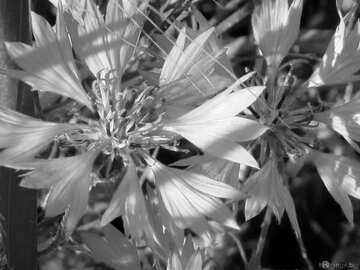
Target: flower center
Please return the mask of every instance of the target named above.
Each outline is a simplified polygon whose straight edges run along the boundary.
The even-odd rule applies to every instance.
[[[96,98],[96,104],[99,117],[99,124],[104,136],[111,140],[112,147],[119,149],[129,147],[134,148],[138,147],[145,148],[152,148],[158,142],[158,138],[155,138],[151,135],[158,129],[161,124],[163,115],[162,102],[154,94],[155,88],[149,87],[142,89],[128,89],[120,90],[120,84],[118,78],[111,78],[111,76],[106,76],[103,78],[99,78],[94,82],[93,87]]]

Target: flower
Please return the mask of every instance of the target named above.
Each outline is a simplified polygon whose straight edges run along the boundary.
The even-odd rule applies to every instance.
[[[20,184],[23,187],[35,189],[50,189],[46,198],[45,215],[48,217],[56,216],[66,211],[65,228],[67,235],[71,235],[81,217],[85,213],[87,206],[91,184],[91,174],[93,163],[99,152],[96,150],[91,150],[85,153],[71,157],[63,157],[50,160],[46,160],[38,159],[17,164],[18,168],[29,170],[31,171],[26,173]]]
[[[92,110],[92,105],[88,95],[83,88],[75,66],[70,42],[64,21],[61,3],[58,8],[57,17],[56,32],[53,31],[49,23],[43,18],[35,13],[31,13],[33,34],[35,39],[35,46],[33,47],[23,43],[17,42],[6,42],[6,47],[10,57],[24,70],[8,70],[0,69],[0,73],[4,74],[23,81],[31,86],[35,90],[54,93],[74,99]]]
[[[349,195],[358,199],[360,199],[360,174],[359,165],[357,161],[350,159],[346,157],[323,153],[312,149],[309,154],[309,159],[314,163],[325,186],[333,198],[340,206],[349,222],[353,225],[353,210]]]
[[[289,8],[288,4],[288,0],[269,0],[265,1],[262,1],[261,5],[256,7],[252,15],[252,26],[255,40],[267,62],[268,67],[276,71],[282,60],[287,54],[289,50],[296,40],[299,32],[300,22],[303,4],[303,0],[293,0]]]

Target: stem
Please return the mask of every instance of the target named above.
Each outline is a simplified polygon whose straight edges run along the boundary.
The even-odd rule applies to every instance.
[[[3,225],[4,231],[4,242],[6,247],[7,263],[7,269],[20,270],[24,269],[33,270],[37,270],[37,240],[36,236],[37,216],[37,202],[36,191],[19,187],[19,179],[14,171],[6,168],[0,168],[0,212],[4,217]],[[30,42],[31,38],[30,30],[29,7],[29,0],[0,0],[0,66],[6,68],[14,68],[15,66],[7,55],[3,41],[17,41]],[[8,108],[15,109],[24,113],[33,114],[33,105],[31,92],[27,90],[25,85],[15,80],[0,75],[0,105]]]
[[[312,264],[312,263],[309,258],[304,244],[301,236],[296,235],[296,237],[301,253],[303,259],[306,265],[308,270],[313,270],[314,268]]]
[[[261,227],[261,231],[256,250],[254,254],[252,256],[249,263],[246,268],[248,270],[260,270],[261,268],[261,259],[262,255],[265,245],[267,235],[271,222],[271,216],[272,212],[270,208],[268,207]]]
[[[245,265],[249,264],[248,263],[248,262],[245,250],[240,240],[233,232],[228,232],[228,235],[232,238],[236,245],[238,249],[240,255]]]

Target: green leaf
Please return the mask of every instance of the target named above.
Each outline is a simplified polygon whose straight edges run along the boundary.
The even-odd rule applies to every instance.
[[[140,270],[141,268],[136,249],[124,235],[114,227],[111,225],[107,225],[104,229],[104,236],[102,237],[98,234],[86,232],[81,232],[81,237],[84,242],[91,251],[91,253],[96,261],[102,262],[117,270],[126,270],[130,269],[135,270]]]

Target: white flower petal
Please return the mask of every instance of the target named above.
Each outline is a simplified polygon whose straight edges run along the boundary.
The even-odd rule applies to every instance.
[[[243,192],[249,194],[250,198],[246,200],[245,209],[245,214],[246,220],[254,217],[259,214],[266,205],[270,207],[280,223],[284,211],[285,209],[296,235],[300,237],[301,234],[296,214],[295,206],[293,200],[287,187],[284,186],[282,178],[277,168],[277,161],[273,158],[265,164],[262,169],[258,171],[249,178],[244,185]]]
[[[335,107],[327,111],[322,112],[314,114],[314,119],[323,123],[324,123],[335,131],[342,135],[345,139],[350,138],[357,141],[360,141],[360,115],[359,108],[360,104],[359,100],[354,100],[344,104],[340,106]]]
[[[0,164],[8,166],[16,166],[16,162],[21,162],[32,158],[46,148],[56,135],[79,128],[77,125],[64,124],[60,124],[42,121],[8,109],[0,107],[0,147],[2,150],[0,153]]]
[[[265,88],[264,86],[260,86],[250,87],[238,90],[239,86],[242,82],[241,77],[239,80],[229,87],[223,92],[217,95],[213,98],[181,117],[176,120],[179,122],[194,122],[198,121],[222,119],[237,115],[251,105],[261,95]],[[237,91],[232,93],[230,92],[237,90]]]
[[[89,98],[82,87],[80,80],[76,72],[69,41],[65,32],[55,34],[47,21],[37,14],[32,13],[33,30],[36,43],[36,47],[32,47],[20,43],[12,42],[7,42],[6,45],[7,50],[11,57],[24,71],[18,70],[8,70],[0,69],[0,72],[11,77],[22,80],[37,90],[55,93],[61,95],[72,98],[92,109],[92,105]],[[65,31],[64,27],[59,27],[58,30]],[[62,22],[61,14],[59,15],[60,24]],[[59,36],[63,40],[58,40]],[[59,8],[59,12],[63,11]]]
[[[311,151],[309,156],[314,163],[323,182],[327,189],[334,199],[341,207],[346,217],[351,224],[353,224],[353,210],[351,202],[348,195],[350,195],[356,198],[360,199],[360,171],[358,162],[357,162],[345,157],[322,153],[314,150]]]
[[[253,136],[245,131],[245,136],[241,138],[242,130],[243,127],[237,130],[237,125],[228,125],[231,121],[235,122],[238,120],[231,118],[218,121],[209,121],[201,123],[177,123],[164,127],[164,129],[178,134],[185,138],[207,153],[220,158],[257,168],[258,166],[256,161],[248,151],[244,147],[237,143],[241,139],[248,139],[260,134],[258,132],[254,132]],[[263,127],[262,131],[266,131],[266,127]],[[240,119],[239,122],[242,122]],[[239,125],[242,126],[242,123]]]
[[[340,22],[328,47],[319,66],[314,71],[308,81],[308,87],[318,87],[324,85],[328,85],[346,83],[360,79],[360,77],[357,73],[359,69],[360,59],[359,53],[360,35],[360,22],[356,23],[353,29],[349,29],[345,24],[344,18],[340,17]]]
[[[270,0],[266,1],[262,1],[261,5],[255,8],[252,17],[252,24],[254,35],[254,37],[260,48],[262,53],[266,59],[268,66],[277,69],[283,59],[287,54],[289,50],[297,38],[299,31],[303,2],[302,0],[294,0],[289,9],[288,4],[288,0]]]
[[[39,159],[34,161],[21,163],[20,166],[31,170],[23,179],[21,183],[23,187],[39,189],[40,188],[50,188],[46,201],[46,207],[45,212],[46,216],[55,216],[61,214],[67,209],[65,226],[68,236],[72,233],[78,221],[86,211],[91,183],[91,179],[90,175],[92,170],[92,166],[98,152],[96,151],[91,151],[72,157],[67,157],[48,160],[43,160]]]
[[[169,214],[173,217],[175,222],[179,227],[184,228],[189,227],[193,229],[195,224],[196,225],[204,226],[201,231],[207,231],[208,227],[205,222],[205,217],[211,218],[227,226],[237,229],[239,228],[228,208],[219,200],[210,195],[202,192],[203,191],[209,191],[207,186],[199,188],[196,184],[206,181],[210,183],[215,180],[210,181],[205,177],[200,177],[195,174],[188,172],[170,168],[167,168],[158,162],[155,162],[151,167],[155,177],[155,183],[160,192],[162,199]],[[227,192],[233,188],[229,186],[221,195],[229,193]],[[197,178],[197,181],[193,182],[189,179],[193,178]],[[225,185],[221,185],[224,189]]]

